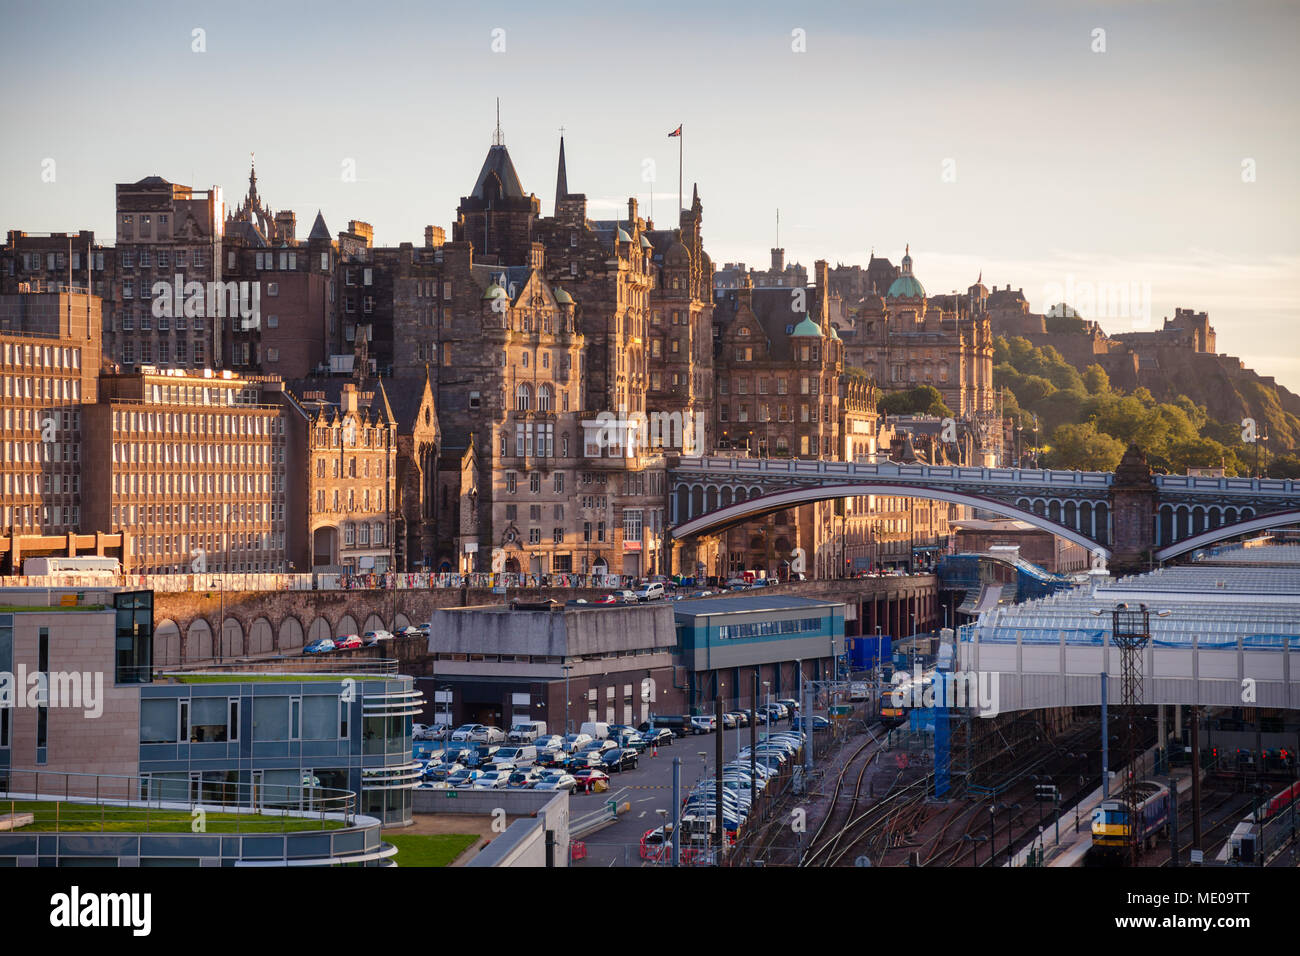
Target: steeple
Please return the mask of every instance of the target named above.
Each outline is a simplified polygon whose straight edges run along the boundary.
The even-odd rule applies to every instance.
[[[557,216],[559,203],[564,199],[568,198],[566,162],[563,133],[561,132],[555,197],[556,211]]]

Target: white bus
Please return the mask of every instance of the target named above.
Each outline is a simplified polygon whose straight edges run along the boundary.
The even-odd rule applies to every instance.
[[[108,581],[114,580],[120,572],[120,561],[115,558],[91,556],[87,557],[61,557],[26,558],[23,562],[23,575],[31,577],[74,577]]]

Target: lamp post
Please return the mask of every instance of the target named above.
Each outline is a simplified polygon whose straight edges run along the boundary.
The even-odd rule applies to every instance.
[[[565,732],[566,738],[570,731],[570,715],[569,674],[573,670],[574,664],[566,663],[561,665],[565,678]]]

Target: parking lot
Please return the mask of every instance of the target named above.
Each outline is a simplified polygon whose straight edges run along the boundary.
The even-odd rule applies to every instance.
[[[696,782],[705,777],[712,778],[716,762],[716,735],[710,733],[674,738],[670,745],[647,749],[641,755],[636,769],[610,772],[608,791],[587,793],[580,791],[570,797],[570,824],[609,806],[611,799],[619,806],[628,805],[628,810],[619,813],[617,820],[588,835],[573,838],[585,846],[586,858],[574,861],[579,866],[640,866],[640,840],[646,831],[672,820],[673,804],[672,798],[673,758],[681,758],[681,789],[684,797]],[[750,745],[751,727],[724,730],[724,763],[734,760],[739,750]],[[445,745],[441,742],[416,742],[416,751],[440,749]],[[789,719],[772,722],[771,732],[789,730]],[[760,736],[770,729],[761,724],[756,729]]]

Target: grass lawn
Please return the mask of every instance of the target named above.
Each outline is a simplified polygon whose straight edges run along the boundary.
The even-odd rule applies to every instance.
[[[475,834],[403,834],[386,830],[383,835],[384,840],[398,848],[398,854],[394,857],[399,867],[443,867],[448,865],[465,850],[480,838]]]
[[[338,683],[347,678],[358,680],[381,680],[390,679],[382,675],[340,672],[328,674],[269,673],[185,674],[178,673],[170,674],[164,672],[154,676],[172,678],[183,684],[228,684],[262,682],[289,683],[312,682],[329,682]]]
[[[0,801],[0,814],[17,813],[33,813],[35,818],[34,822],[13,832],[192,832],[194,819],[189,813],[181,810],[84,804],[78,803],[45,801]],[[272,833],[318,829],[337,829],[344,825],[339,821],[289,816],[220,813],[208,811],[206,815],[205,833]]]

